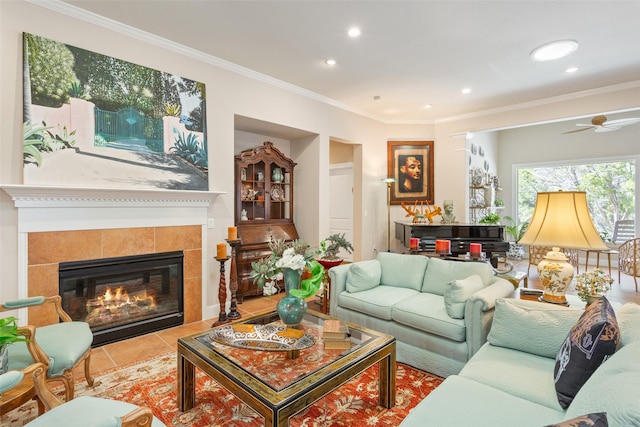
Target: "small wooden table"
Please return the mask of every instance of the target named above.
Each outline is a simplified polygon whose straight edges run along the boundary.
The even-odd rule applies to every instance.
[[[33,372],[34,368],[29,367],[24,370],[24,376],[21,382],[11,389],[4,392],[0,398],[0,414],[5,414],[12,410],[17,408],[28,402],[32,399],[36,399],[38,406],[38,415],[44,414],[44,407],[42,403],[38,398],[36,394],[33,378]]]

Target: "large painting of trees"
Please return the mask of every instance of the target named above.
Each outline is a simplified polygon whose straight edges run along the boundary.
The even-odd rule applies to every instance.
[[[172,179],[173,184],[158,183],[163,188],[189,188],[193,186],[202,189],[203,184],[193,184],[198,180],[206,182],[208,177],[208,155],[206,135],[206,89],[203,83],[31,34],[25,33],[23,37],[24,77],[24,167],[33,166],[43,169],[48,157],[52,158],[56,152],[70,148],[85,154],[101,150],[100,156],[112,157],[122,165],[124,156],[129,160],[136,152],[139,163],[160,162],[164,168],[170,163],[187,162],[200,177]],[[31,170],[25,177],[40,179],[44,172]],[[66,117],[76,113],[75,121]],[[145,172],[154,172],[150,166]]]

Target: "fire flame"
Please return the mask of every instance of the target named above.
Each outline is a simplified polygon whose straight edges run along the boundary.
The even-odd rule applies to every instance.
[[[144,306],[154,309],[156,306],[155,297],[147,295],[141,297],[136,295],[132,300],[129,296],[126,290],[122,287],[115,288],[115,292],[108,286],[103,295],[96,299],[104,306],[113,307],[115,308],[129,305]]]
[[[115,301],[124,304],[129,304],[130,300],[128,295],[126,291],[122,287],[118,287],[113,295],[111,288],[108,286],[103,297],[103,301]]]

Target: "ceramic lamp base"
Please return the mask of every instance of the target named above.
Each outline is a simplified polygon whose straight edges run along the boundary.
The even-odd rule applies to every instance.
[[[565,255],[559,249],[554,247],[552,251],[548,252],[544,259],[540,261],[537,267],[539,276],[544,290],[541,300],[547,302],[557,304],[567,305],[565,293],[574,276],[574,269],[572,265],[568,263]]]

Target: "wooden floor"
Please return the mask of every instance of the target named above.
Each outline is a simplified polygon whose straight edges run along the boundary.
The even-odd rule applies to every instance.
[[[107,370],[122,366],[176,349],[177,338],[209,329],[217,318],[215,318],[176,327],[96,348],[92,352],[91,368],[93,375],[98,375]],[[612,269],[612,276],[616,281],[607,296],[609,299],[620,303],[633,302],[640,304],[640,293],[636,292],[633,277],[622,275],[621,284],[617,280],[618,276],[617,269]],[[274,309],[281,296],[248,298],[238,305],[239,312],[245,317]],[[531,266],[529,273],[529,287],[542,289],[535,266]],[[528,263],[526,259],[515,263],[515,269],[522,271],[527,271]],[[83,378],[82,370],[78,369],[75,373],[77,380]],[[318,306],[311,303],[310,307],[319,311]],[[568,289],[567,294],[575,294],[574,289]],[[584,265],[580,265],[580,272],[584,272]],[[606,264],[602,267],[606,270]],[[590,265],[589,270],[594,269]]]

